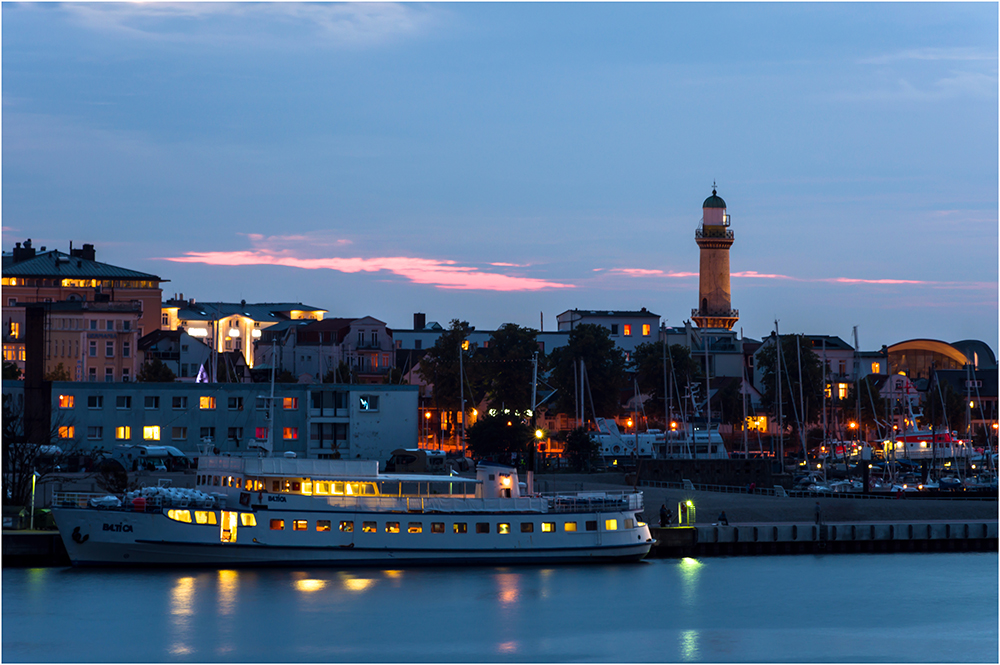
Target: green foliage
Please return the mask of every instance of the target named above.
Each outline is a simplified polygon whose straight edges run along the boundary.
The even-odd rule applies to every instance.
[[[276,374],[275,379],[275,383],[297,383],[298,379],[288,370],[282,370]]]
[[[480,354],[487,362],[482,373],[488,402],[491,408],[501,409],[505,408],[520,412],[531,408],[532,380],[533,367],[531,362],[533,355],[537,350],[537,331],[530,328],[523,328],[514,324],[505,324],[492,334],[488,348]]]
[[[461,385],[459,374],[459,350],[473,329],[468,322],[453,319],[450,329],[441,334],[434,346],[430,348],[421,360],[419,372],[425,382],[433,385],[433,397],[438,410],[458,411],[461,407]],[[471,377],[475,376],[475,371],[470,369],[468,363],[474,350],[471,345],[467,350],[462,351],[467,376]],[[466,399],[470,397],[469,386],[465,386]]]
[[[713,418],[719,420],[723,423],[733,425],[741,425],[743,421],[743,399],[741,394],[739,381],[730,381],[715,394],[712,400]]]
[[[157,382],[172,382],[176,380],[176,377],[172,370],[159,359],[156,358],[144,364],[141,368],[136,378],[137,382],[146,382],[150,383]]]
[[[672,383],[673,409],[675,414],[682,411],[679,401],[689,383],[701,383],[703,375],[701,365],[692,358],[690,351],[687,347],[675,344],[665,351],[663,342],[648,342],[639,345],[632,355],[638,385],[641,392],[652,396],[645,406],[648,415],[666,421],[664,406],[664,355],[666,355],[666,365],[668,388]],[[690,404],[684,407],[690,412]]]
[[[65,368],[63,363],[59,362],[52,370],[46,373],[43,377],[45,381],[71,381],[72,379],[69,371]]]
[[[502,459],[513,453],[526,453],[533,438],[533,432],[529,426],[517,418],[500,416],[484,416],[467,430],[468,446],[474,457]]]
[[[585,428],[579,427],[570,431],[566,436],[566,442],[564,450],[570,468],[577,471],[588,472],[598,464],[600,449],[599,445],[590,435]]]
[[[967,399],[965,395],[955,391],[950,383],[945,383],[941,388],[939,395],[936,383],[925,397],[922,409],[924,416],[923,421],[926,426],[934,426],[939,430],[943,430],[946,425],[952,430],[957,431],[963,438],[966,434],[967,422],[966,414]]]
[[[355,381],[355,377],[349,364],[341,360],[335,368],[330,370],[323,376],[322,383],[348,384],[353,384]]]
[[[798,335],[780,335],[781,357],[781,397],[784,425],[795,425],[796,411],[802,423],[815,422],[821,413],[823,398],[823,370],[821,360],[805,342],[803,337]],[[755,357],[762,374],[762,405],[773,413],[776,419],[778,411],[776,374],[778,357],[773,334]],[[802,365],[802,393],[805,404],[805,414],[799,400],[799,370],[797,344],[800,345]]]
[[[16,363],[7,361],[3,361],[2,378],[4,380],[20,380],[22,377],[22,372]]]
[[[613,417],[621,410],[620,393],[626,382],[624,352],[615,345],[607,328],[593,324],[582,324],[573,329],[568,336],[568,345],[554,349],[549,358],[551,369],[550,383],[558,390],[555,407],[558,412],[572,414],[576,409],[574,396],[576,392],[579,379],[579,360],[583,358],[590,393],[584,392],[584,413],[591,413],[590,399],[598,417]]]
[[[878,375],[868,375],[862,379],[860,386],[860,394],[861,414],[859,419],[857,412],[857,390],[855,385],[851,385],[844,400],[838,400],[838,405],[843,408],[843,421],[848,422],[853,421],[861,423],[862,431],[866,428],[873,433],[886,429],[878,421],[887,422],[886,401],[880,395],[875,385]],[[883,435],[889,435],[883,431]]]

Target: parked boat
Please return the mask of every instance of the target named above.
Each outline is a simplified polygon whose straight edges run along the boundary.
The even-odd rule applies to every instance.
[[[665,435],[662,442],[658,448],[658,456],[663,459],[728,459],[729,455],[726,449],[717,424],[712,424],[711,429],[707,429],[705,423],[682,423],[677,427],[672,427]]]
[[[654,457],[654,450],[657,443],[662,442],[663,433],[658,430],[651,430],[636,434],[625,434],[621,433],[615,421],[611,419],[601,418],[594,419],[600,431],[591,434],[591,438],[599,445],[600,455],[607,460],[632,458],[636,457],[648,459]]]
[[[479,464],[475,477],[378,473],[378,461],[201,456],[198,463],[196,489],[149,488],[127,495],[124,503],[115,496],[86,508],[56,507],[52,512],[73,565],[327,565],[520,563],[635,561],[644,558],[654,542],[642,519],[643,500],[641,491],[588,492],[541,495],[522,491],[516,470],[500,464]]]

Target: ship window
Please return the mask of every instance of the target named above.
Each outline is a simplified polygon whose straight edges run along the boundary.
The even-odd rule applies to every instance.
[[[624,522],[624,528],[626,529],[630,529],[634,528],[634,520],[630,518],[626,518]]]
[[[467,533],[467,523],[453,523],[453,533]]]
[[[564,532],[577,532],[577,523],[574,521],[564,522]]]
[[[233,486],[237,489],[241,489],[242,487],[242,478],[238,477],[237,476],[234,480]]]
[[[250,513],[240,513],[241,525],[245,527],[251,527],[256,526],[256,519],[254,514]]]
[[[386,533],[399,533],[400,529],[399,522],[386,522]]]
[[[195,523],[213,525],[217,524],[215,513],[210,511],[194,511],[194,515]]]
[[[555,532],[555,522],[542,522],[541,527],[541,532]]]
[[[445,533],[445,527],[444,523],[432,522],[431,527],[431,533]]]
[[[520,529],[522,533],[533,533],[533,522],[528,522],[520,524]]]
[[[273,481],[272,482],[272,487],[271,491],[275,493],[280,492],[280,488],[281,486],[280,481],[275,480]]]
[[[510,523],[499,523],[497,526],[497,532],[500,534],[510,534],[511,530],[510,529]]]
[[[597,529],[597,524],[596,520],[594,521],[586,521],[585,526],[586,530],[589,531],[596,531]]]
[[[316,531],[331,531],[331,520],[317,520],[316,527]]]
[[[167,513],[168,518],[177,521],[187,523],[192,523],[190,511],[186,510],[170,509]]]
[[[284,519],[270,519],[270,530],[284,530]]]
[[[301,483],[298,481],[294,481],[292,482],[291,483],[291,491],[297,493],[301,491]]]
[[[353,521],[341,521],[339,524],[339,530],[342,532],[353,532],[354,528],[354,524]],[[365,522],[365,531],[368,531],[368,526],[366,525],[371,525],[371,531],[374,531],[374,522]]]
[[[408,525],[408,533],[422,533],[422,522],[410,522]]]
[[[607,519],[605,522],[605,531],[613,531],[618,529],[618,523],[617,519]]]
[[[490,533],[490,523],[476,523],[476,533]]]
[[[333,495],[345,495],[345,482],[333,482]]]
[[[314,485],[314,493],[318,495],[331,495],[331,482],[327,481],[317,481]]]
[[[293,530],[299,531],[303,531],[308,530],[308,524],[307,520],[293,520]]]
[[[363,524],[362,531],[368,533],[375,533],[377,530],[376,522],[372,521],[364,521]]]

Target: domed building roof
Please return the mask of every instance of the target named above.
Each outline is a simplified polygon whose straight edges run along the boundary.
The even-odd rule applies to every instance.
[[[703,204],[703,208],[720,208],[724,209],[727,207],[725,201],[721,197],[717,196],[715,188],[713,186],[712,195],[705,200]]]

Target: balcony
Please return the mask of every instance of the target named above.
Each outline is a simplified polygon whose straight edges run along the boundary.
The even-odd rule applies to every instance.
[[[712,238],[723,238],[731,240],[734,239],[734,235],[733,231],[720,226],[712,225],[707,226],[703,226],[696,229],[695,234],[695,239]]]

